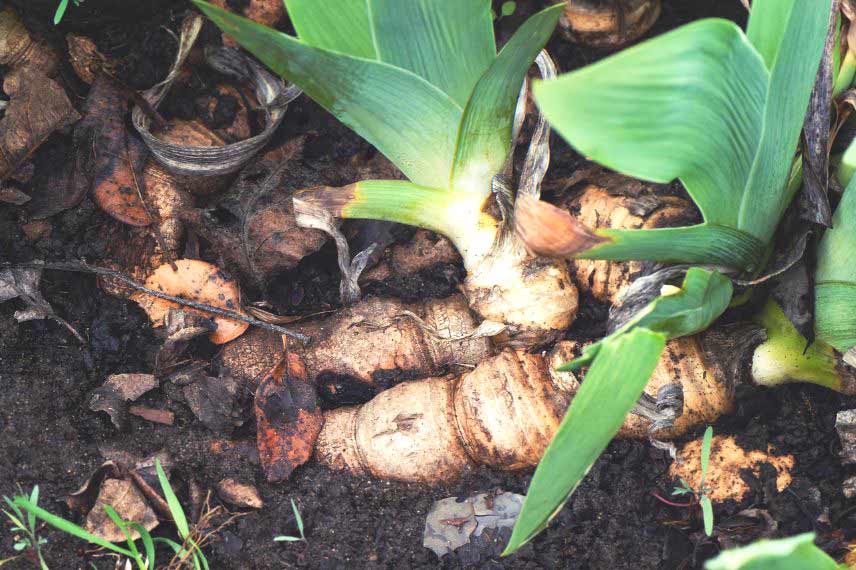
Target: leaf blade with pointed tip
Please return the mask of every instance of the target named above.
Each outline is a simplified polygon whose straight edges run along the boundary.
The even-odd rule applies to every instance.
[[[452,188],[487,195],[490,191],[490,183],[493,176],[501,171],[510,149],[513,117],[518,95],[528,69],[553,32],[563,7],[561,3],[545,9],[531,16],[515,33],[478,81],[466,106],[458,133],[452,176],[450,183]]]
[[[551,81],[535,83],[534,92],[539,106],[559,133],[583,154],[602,164],[638,178],[664,183],[680,178],[708,223],[735,227],[738,215],[736,208],[749,175],[760,140],[769,73],[759,55],[736,25],[726,20],[708,19],[689,24],[594,64]]]
[[[537,534],[562,507],[567,499],[620,428],[625,418],[641,394],[658,361],[666,342],[666,335],[641,328],[602,345],[598,359],[592,366],[575,396],[567,413],[536,470],[504,555],[515,551]]]

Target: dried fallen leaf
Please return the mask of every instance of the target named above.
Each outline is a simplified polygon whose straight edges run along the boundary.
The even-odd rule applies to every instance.
[[[323,422],[322,412],[318,406],[314,387],[308,382],[305,368],[296,353],[288,353],[285,361],[276,367],[261,382],[256,392],[255,409],[257,424],[257,439],[260,462],[269,482],[286,480],[295,468],[306,462],[311,456]]]
[[[750,469],[757,477],[760,473],[760,466],[765,463],[770,464],[777,471],[776,488],[780,492],[790,485],[792,478],[790,471],[794,466],[794,457],[790,455],[773,455],[771,448],[766,452],[759,450],[746,451],[738,445],[733,436],[715,435],[712,440],[709,465],[705,486],[710,490],[708,495],[713,502],[721,502],[730,499],[740,502],[749,492],[749,487],[741,476],[741,470]],[[669,476],[677,480],[682,478],[694,488],[699,488],[701,475],[701,453],[702,439],[689,441],[679,452],[676,461],[670,466]]]
[[[111,542],[124,542],[126,538],[122,531],[112,521],[104,509],[105,504],[111,506],[123,520],[128,521],[138,522],[147,530],[152,531],[158,524],[157,517],[143,495],[131,480],[107,479],[102,484],[98,497],[86,520],[85,526],[86,530],[99,537]],[[136,530],[130,529],[132,538],[136,540],[140,535]]]
[[[106,75],[102,74],[97,77],[87,97],[83,119],[75,126],[74,137],[75,161],[73,184],[76,194],[83,194],[91,189],[96,203],[109,215],[126,224],[145,227],[153,221],[140,197],[142,180],[142,169],[145,163],[146,149],[140,140],[127,132],[125,119],[129,108],[128,98],[116,81]]]
[[[25,304],[25,308],[14,313],[15,320],[20,323],[34,320],[51,319],[62,325],[84,344],[86,340],[67,322],[56,314],[51,306],[42,296],[39,287],[42,274],[42,270],[37,268],[10,268],[0,270],[0,303],[17,298]]]
[[[246,418],[244,402],[239,384],[232,377],[227,375],[217,378],[199,374],[193,382],[183,387],[184,398],[194,415],[209,429],[216,432],[229,433],[235,428],[243,424]]]
[[[462,500],[458,497],[451,497],[436,501],[432,505],[427,515],[423,538],[423,546],[432,550],[439,558],[455,551],[471,565],[482,559],[491,558],[499,554],[505,541],[498,536],[502,528],[509,538],[511,529],[523,505],[524,496],[507,492],[501,493],[481,493]]]
[[[130,373],[111,375],[105,383],[91,393],[89,400],[89,410],[104,412],[109,415],[113,424],[119,429],[125,429],[128,425],[128,411],[127,402],[135,400],[147,392],[157,387],[159,382],[152,374],[144,374]]]
[[[227,478],[220,481],[217,485],[216,490],[219,497],[224,501],[235,507],[241,508],[260,509],[265,506],[257,488],[253,485],[247,483],[243,483],[231,478]]]
[[[16,205],[22,205],[29,201],[30,197],[23,192],[11,186],[0,186],[0,202]]]
[[[0,124],[0,180],[7,178],[55,131],[70,125],[79,119],[79,115],[72,106],[62,86],[47,76],[37,68],[26,67],[14,71],[4,76],[3,91],[11,97]]]
[[[219,268],[202,260],[183,259],[175,261],[177,272],[168,263],[156,268],[145,283],[145,287],[172,295],[241,313],[240,294],[236,282],[229,280]],[[171,308],[178,307],[177,303],[157,298],[139,291],[131,296],[146,312],[155,328],[163,326],[165,317]],[[249,327],[247,323],[214,315],[213,319],[218,328],[208,336],[214,344],[223,344],[240,336]],[[184,309],[208,316],[204,312],[189,308]]]

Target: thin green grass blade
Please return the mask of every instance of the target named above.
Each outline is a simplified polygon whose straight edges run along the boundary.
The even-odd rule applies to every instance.
[[[113,523],[117,526],[124,536],[129,550],[132,554],[132,558],[137,562],[138,566],[141,565],[140,555],[128,525],[110,505],[104,505],[104,510]]]
[[[169,482],[168,478],[165,473],[159,459],[155,459],[155,463],[156,471],[161,488],[170,510],[173,520],[181,538],[186,540],[190,533],[189,525],[182,507]]]
[[[87,531],[83,528],[75,524],[49,512],[40,507],[29,502],[29,500],[23,497],[17,497],[14,502],[26,511],[35,513],[37,517],[61,531],[109,550],[129,557],[133,557],[131,551],[127,550],[101,538]]]
[[[704,494],[700,499],[700,504],[702,511],[704,528],[706,536],[711,536],[713,531],[714,522],[714,518],[712,504],[710,498]]]
[[[183,546],[177,542],[171,539],[163,537],[154,537],[152,541],[156,544],[162,544],[167,546],[173,550],[174,554],[179,555],[183,550]]]
[[[39,497],[39,486],[35,485],[31,492],[29,499],[31,504],[38,505]],[[36,522],[36,517],[34,513],[28,511],[27,517],[29,528],[34,529]]]
[[[606,344],[636,329],[641,328],[665,334],[668,339],[691,335],[706,329],[727,309],[733,293],[733,287],[730,279],[715,271],[695,267],[689,269],[678,292],[668,295],[658,297],[620,328],[600,341],[584,348],[582,356],[558,368],[561,371],[573,371],[594,361]]]
[[[285,5],[291,22],[299,38],[307,44],[319,48],[367,59],[378,59],[368,12],[368,2],[364,0],[285,0]]]
[[[590,369],[559,428],[536,470],[504,555],[514,552],[538,533],[561,508],[621,426],[625,417],[636,403],[657,363],[666,341],[666,335],[637,328],[624,336],[606,343],[602,346],[600,356]]]
[[[299,532],[302,538],[304,537],[304,526],[303,522],[302,517],[296,505],[295,501],[291,498],[291,504]]]
[[[193,1],[214,22],[278,74],[299,86],[304,92],[383,153],[414,183],[434,187],[447,187],[455,151],[456,136],[463,109],[438,88],[411,72],[382,62],[351,56],[314,47],[291,36],[281,33],[198,0]]]
[[[439,88],[462,107],[466,105],[476,83],[497,56],[489,0],[367,0],[379,60],[412,72]]]
[[[832,0],[763,0],[753,5],[750,27],[750,39],[754,30],[758,30],[755,39],[768,54],[774,56],[770,70],[769,88],[764,106],[763,133],[740,206],[737,228],[750,233],[766,243],[771,239],[781,217],[793,197],[787,193],[787,180],[802,128],[806,111],[822,55],[827,33]],[[759,31],[762,25],[779,31]],[[733,202],[726,207],[733,208]],[[757,23],[766,20],[766,24]]]
[[[150,569],[154,569],[156,567],[155,562],[155,557],[156,555],[154,542],[150,533],[143,525],[135,521],[131,521],[127,523],[129,527],[137,531],[140,536],[140,539],[144,546],[146,559]]]
[[[838,567],[835,561],[813,543],[815,537],[814,533],[805,533],[794,537],[771,540],[760,540],[746,546],[724,551],[715,558],[705,563],[705,570],[836,570]]]
[[[737,208],[760,142],[769,74],[761,58],[740,29],[730,21],[708,19],[692,23],[557,79],[536,83],[534,90],[537,103],[556,130],[582,154],[606,166],[641,179],[664,183],[680,179],[708,222],[733,227],[737,224]]]
[[[466,106],[458,134],[454,164],[450,185],[454,189],[486,195],[491,191],[490,183],[494,175],[501,171],[510,149],[513,117],[517,99],[527,71],[540,51],[552,34],[564,5],[560,4],[540,11],[528,19],[515,33],[479,80]]]
[[[703,490],[708,470],[711,450],[713,431],[712,426],[708,426],[704,433],[701,451],[701,481],[700,486]]]
[[[291,536],[278,536],[273,539],[273,540],[277,542],[299,542],[303,540],[302,538]]]

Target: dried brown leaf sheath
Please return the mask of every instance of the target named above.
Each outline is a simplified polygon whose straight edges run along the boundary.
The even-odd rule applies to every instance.
[[[4,80],[3,89],[11,98],[0,124],[0,180],[7,178],[53,133],[57,130],[70,125],[79,119],[79,115],[72,106],[61,86],[36,68],[26,67],[7,74]]]
[[[113,65],[107,62],[106,58],[99,52],[94,42],[88,37],[75,34],[67,34],[66,41],[69,52],[69,59],[73,69],[79,78],[87,84],[91,85],[102,70],[112,71]]]
[[[573,218],[568,211],[527,195],[520,195],[517,200],[514,222],[515,230],[527,248],[535,254],[550,257],[570,257],[608,240],[594,234],[586,227]]]

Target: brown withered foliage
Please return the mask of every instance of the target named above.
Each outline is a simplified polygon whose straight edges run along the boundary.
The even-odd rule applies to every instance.
[[[71,125],[79,119],[79,115],[71,104],[62,86],[34,67],[23,67],[6,75],[3,84],[3,91],[11,98],[0,123],[0,181],[12,175],[48,137],[58,130]],[[82,193],[76,200],[82,199]]]
[[[323,423],[323,419],[314,388],[308,381],[305,367],[296,354],[291,353],[261,381],[256,392],[255,409],[257,424],[257,440],[260,462],[268,481],[275,482],[287,479],[295,468],[303,464],[311,457]]]
[[[101,73],[94,82],[86,101],[83,119],[75,127],[73,139],[75,152],[74,173],[72,180],[73,192],[82,196],[91,189],[96,204],[112,217],[124,223],[135,226],[145,226],[152,223],[151,215],[141,197],[142,171],[146,158],[146,149],[142,142],[128,133],[125,120],[129,109],[129,100],[116,81]]]

